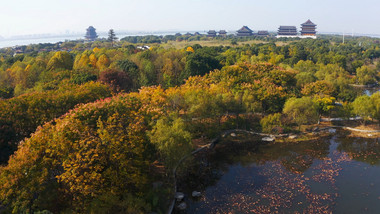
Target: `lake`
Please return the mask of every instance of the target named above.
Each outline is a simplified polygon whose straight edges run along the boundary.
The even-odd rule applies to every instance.
[[[192,162],[187,174],[181,178],[182,185],[180,185],[179,190],[185,192],[188,207],[185,213],[334,213],[380,213],[380,145],[377,139],[349,138],[342,133],[336,136],[307,142],[277,143],[262,144],[256,139],[249,140],[243,143],[239,141],[230,140],[217,145],[213,151],[198,155]],[[191,197],[191,192],[195,190],[201,192],[202,196],[198,198]]]
[[[0,39],[0,48],[4,48],[9,47],[26,45],[44,43],[55,43],[69,41],[84,39],[84,35],[85,33],[84,31],[83,35],[62,35],[50,36],[38,38],[14,38]],[[173,35],[177,32],[144,32],[124,33],[120,33],[120,34],[116,32],[116,36],[120,39],[121,39],[128,36],[138,36],[153,35],[160,36],[169,35]],[[105,33],[99,33],[99,38],[107,38],[109,34]],[[179,32],[183,34],[187,32]]]

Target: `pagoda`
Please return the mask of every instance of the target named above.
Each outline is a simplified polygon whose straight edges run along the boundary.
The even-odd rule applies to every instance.
[[[209,30],[207,36],[208,37],[216,37],[217,32],[214,30]]]
[[[294,26],[280,26],[278,30],[278,36],[297,36],[297,28]]]
[[[313,23],[309,18],[305,23],[301,24],[301,29],[302,27],[301,34],[303,36],[316,36],[316,27],[317,25]]]
[[[269,36],[269,32],[265,30],[260,30],[262,31],[258,31],[257,35],[260,36]]]
[[[226,37],[227,36],[227,32],[225,30],[221,30],[218,32],[219,36]]]
[[[89,41],[95,41],[95,40],[98,36],[96,32],[96,30],[93,26],[89,26],[86,30],[86,32],[85,39]]]
[[[242,28],[237,31],[237,36],[252,36],[253,34],[252,35],[253,31],[251,29],[246,26],[243,26]]]

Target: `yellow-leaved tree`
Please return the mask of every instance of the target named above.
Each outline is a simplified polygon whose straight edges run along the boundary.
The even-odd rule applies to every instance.
[[[57,51],[49,61],[47,65],[47,68],[48,70],[61,69],[59,68],[64,69],[71,70],[73,66],[73,61],[72,57],[68,52],[62,51]]]
[[[108,57],[104,54],[102,54],[98,59],[98,60],[96,64],[96,65],[99,70],[103,70],[107,68],[108,68],[109,64],[110,66],[110,61]]]

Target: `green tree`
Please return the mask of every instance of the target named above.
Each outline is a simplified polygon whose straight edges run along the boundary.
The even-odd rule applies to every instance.
[[[291,98],[286,101],[284,106],[283,113],[287,115],[290,120],[298,125],[309,124],[317,123],[319,118],[318,113],[318,107],[316,103],[309,97],[303,97],[301,98]]]
[[[375,107],[370,97],[366,95],[362,95],[364,96],[357,97],[352,104],[353,109],[353,113],[357,115],[362,117],[365,125],[365,121],[367,121],[374,116],[375,112]]]
[[[269,133],[273,132],[275,128],[282,128],[281,113],[274,113],[276,114],[271,114],[266,116],[260,120],[260,124],[263,132]]]
[[[219,60],[216,59],[214,55],[208,51],[204,50],[202,49],[194,51],[196,52],[194,53],[189,53],[186,60],[185,71],[183,78],[185,79],[190,76],[199,75],[203,75],[215,69],[220,69],[221,67]]]
[[[137,89],[139,88],[139,69],[137,65],[132,61],[127,59],[125,59],[117,62],[117,66],[123,71],[131,78],[132,84],[132,89],[136,90]]]
[[[301,87],[300,88],[306,85],[307,84],[314,82],[316,79],[316,78],[312,73],[306,72],[302,72],[298,73],[295,77],[297,80],[297,87]]]
[[[377,73],[375,69],[365,65],[356,70],[356,75],[357,83],[364,85],[376,83],[376,73]]]
[[[378,120],[378,121],[380,125],[380,92],[377,92],[373,94],[372,93],[371,98],[374,108],[374,112],[373,117]]]
[[[186,131],[186,127],[184,121],[178,117],[173,120],[168,118],[163,118],[158,120],[156,124],[150,134],[149,133],[150,140],[157,148],[160,153],[166,164],[169,168],[173,168],[184,155],[189,154],[192,148],[192,144],[191,142],[192,138],[190,132]]]
[[[111,47],[113,47],[115,42],[117,41],[118,37],[117,38],[113,29],[110,29],[108,33],[108,37],[107,41],[111,42]]]

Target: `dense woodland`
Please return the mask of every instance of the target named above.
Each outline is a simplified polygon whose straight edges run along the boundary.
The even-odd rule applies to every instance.
[[[172,192],[171,171],[179,159],[196,148],[195,141],[201,139],[205,141],[218,135],[221,131],[236,128],[272,133],[297,132],[303,124],[316,124],[321,117],[339,117],[362,116],[364,120],[380,120],[380,92],[369,97],[355,86],[377,84],[380,70],[380,45],[378,39],[366,38],[348,38],[343,44],[340,37],[324,36],[316,40],[310,39],[237,38],[208,38],[200,36],[189,37],[178,35],[161,37],[153,36],[124,38],[119,42],[98,41],[90,43],[69,42],[52,45],[33,45],[22,47],[24,54],[14,54],[12,49],[0,50],[0,136],[0,211],[18,213],[48,212],[61,213],[130,213],[165,212]],[[167,42],[185,43],[189,41],[209,41],[228,41],[229,45],[211,46],[196,44],[182,48],[168,48]],[[137,48],[148,44],[150,49]],[[159,180],[161,185],[151,186]]]

